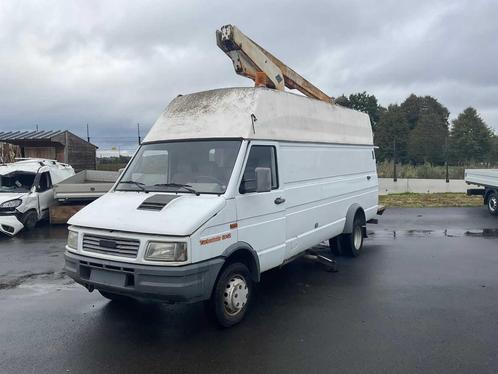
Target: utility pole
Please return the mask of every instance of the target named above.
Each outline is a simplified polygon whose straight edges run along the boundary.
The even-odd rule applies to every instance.
[[[140,127],[140,125],[141,124],[137,123],[137,127],[138,139],[138,145],[142,144],[141,143]]]
[[[90,142],[89,127],[88,122],[86,125],[87,141],[89,144]]]
[[[394,138],[393,147],[393,181],[396,182],[397,182],[397,178],[396,161],[397,163],[396,156],[396,138]]]

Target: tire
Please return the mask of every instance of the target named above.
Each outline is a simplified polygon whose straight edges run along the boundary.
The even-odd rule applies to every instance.
[[[25,229],[29,230],[33,230],[37,224],[38,218],[36,211],[32,210],[30,210],[23,215],[22,222],[24,226]]]
[[[114,302],[125,303],[133,301],[133,299],[129,297],[123,295],[115,294],[110,292],[98,290],[99,293],[104,297]]]
[[[244,319],[251,301],[253,292],[253,285],[250,272],[247,266],[239,261],[228,265],[222,270],[215,285],[211,299],[208,302],[208,308],[211,315],[220,326],[227,328],[239,323]]]
[[[337,257],[342,255],[342,251],[341,244],[342,234],[331,239],[329,239],[329,245],[332,255]]]
[[[363,244],[363,233],[362,224],[361,220],[359,216],[355,216],[353,223],[352,233],[348,234],[342,234],[342,253],[350,257],[356,257],[360,254]]]
[[[488,197],[487,204],[488,212],[492,215],[498,215],[498,194],[494,192],[492,192]]]

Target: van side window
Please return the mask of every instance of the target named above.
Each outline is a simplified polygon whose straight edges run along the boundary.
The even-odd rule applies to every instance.
[[[276,155],[276,150],[274,146],[252,146],[248,158],[239,190],[240,193],[249,192],[254,192],[256,189],[256,168],[261,167],[270,168],[271,172],[271,182],[272,190],[278,188],[277,168]]]
[[[45,172],[41,174],[38,186],[38,192],[43,192],[48,190],[53,187],[52,186],[51,178],[49,174],[49,172]]]

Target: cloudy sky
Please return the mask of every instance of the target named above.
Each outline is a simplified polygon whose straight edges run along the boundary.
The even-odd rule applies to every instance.
[[[123,150],[135,147],[136,122],[140,123],[145,132],[172,98],[178,94],[229,86],[251,86],[251,81],[235,75],[230,60],[215,45],[215,30],[226,23],[235,24],[255,40],[333,97],[365,90],[376,95],[382,105],[402,101],[412,92],[418,95],[432,95],[449,108],[452,119],[467,106],[474,106],[488,124],[498,130],[498,1],[400,1],[388,0],[366,1],[224,1],[50,1],[6,1],[0,1],[0,130],[33,129],[37,123],[40,129],[69,129],[85,137],[85,125],[89,123],[92,140],[104,150],[119,145]]]

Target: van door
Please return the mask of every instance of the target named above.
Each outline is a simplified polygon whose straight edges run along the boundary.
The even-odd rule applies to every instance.
[[[251,142],[242,175],[239,182],[239,189],[236,200],[238,227],[238,240],[250,244],[258,254],[260,265],[260,270],[264,271],[279,265],[283,263],[285,252],[286,226],[284,190],[279,182],[278,167],[278,144],[271,142]],[[271,172],[271,191],[265,192],[256,192],[256,171],[257,167],[270,168]]]
[[[54,193],[51,178],[49,172],[43,172],[40,176],[37,186],[38,199],[39,207],[39,216],[42,217],[46,216],[48,213],[48,209],[54,202]]]

